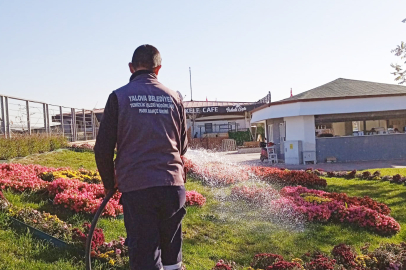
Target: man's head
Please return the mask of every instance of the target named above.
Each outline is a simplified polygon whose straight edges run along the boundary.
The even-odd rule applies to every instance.
[[[133,73],[140,70],[148,70],[152,71],[156,74],[158,75],[158,73],[161,67],[161,60],[162,62],[161,56],[159,52],[155,47],[151,45],[146,44],[138,47],[134,52],[131,63],[129,63],[129,67],[132,74]]]

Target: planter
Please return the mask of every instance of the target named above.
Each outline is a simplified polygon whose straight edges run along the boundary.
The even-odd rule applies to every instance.
[[[14,218],[10,218],[12,222],[12,226],[15,228],[20,229],[29,229],[29,232],[35,237],[42,240],[45,240],[51,243],[55,246],[61,248],[67,248],[71,247],[69,244],[61,240],[47,234],[22,222]]]

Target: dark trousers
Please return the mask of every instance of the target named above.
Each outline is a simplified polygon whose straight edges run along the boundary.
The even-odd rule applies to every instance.
[[[121,201],[123,205],[124,215],[124,221],[127,233],[127,241],[129,249],[130,266],[131,270],[159,270],[166,269],[175,270],[180,269],[180,265],[182,261],[182,235],[181,222],[186,212],[184,206],[186,198],[184,186],[162,186],[139,190],[126,193],[122,193]]]

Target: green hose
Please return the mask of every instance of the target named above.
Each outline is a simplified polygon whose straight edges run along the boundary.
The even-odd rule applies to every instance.
[[[94,232],[95,229],[100,216],[108,202],[115,193],[117,189],[114,189],[109,191],[107,195],[105,197],[102,203],[99,207],[92,221],[90,229],[87,237],[85,249],[85,254],[86,270],[90,270],[92,269],[91,264],[91,244]]]

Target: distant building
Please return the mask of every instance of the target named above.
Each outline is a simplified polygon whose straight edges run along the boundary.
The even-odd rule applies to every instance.
[[[345,79],[340,78],[333,81],[287,99],[266,104],[252,111],[251,123],[263,123],[266,128],[266,138],[277,145],[277,154],[287,163],[296,164],[310,161],[325,162],[329,160],[341,162],[371,160],[401,159],[406,158],[406,86]],[[292,159],[292,152],[296,156]]]
[[[270,98],[270,93],[265,100],[263,99],[257,102],[232,102],[210,101],[183,101],[187,117],[187,124],[190,129],[191,127],[191,136],[196,138],[219,136],[219,137],[226,136],[229,131],[245,131],[251,128],[251,116],[250,111],[265,104]]]
[[[238,102],[206,101],[183,101],[187,118],[187,125],[190,130],[192,138],[196,136],[197,138],[208,137],[225,136],[230,131],[248,130],[251,126],[251,116],[250,111],[255,108],[270,102],[270,91],[267,96],[255,102]],[[93,111],[98,121],[101,121],[101,119],[104,109],[95,109]],[[72,119],[64,115],[64,122],[72,120]],[[76,118],[81,120],[82,118],[79,114]]]

